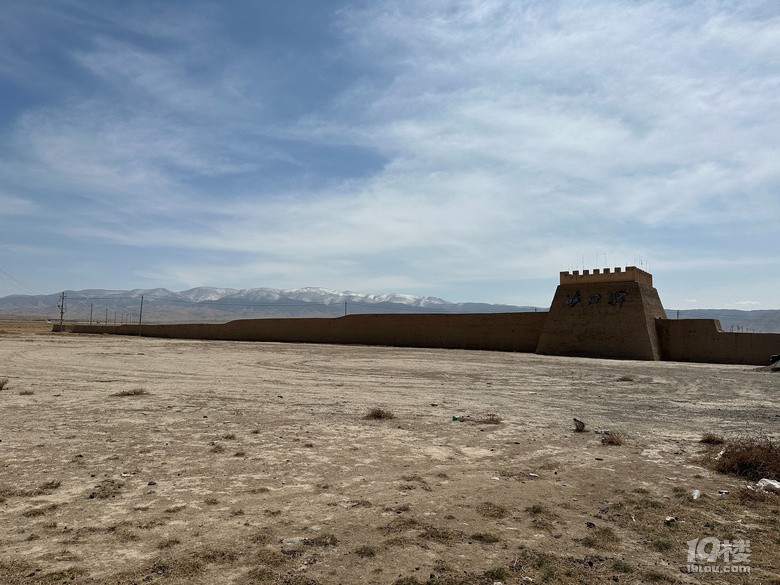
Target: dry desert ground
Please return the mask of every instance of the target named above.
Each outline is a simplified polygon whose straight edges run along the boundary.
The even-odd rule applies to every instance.
[[[780,496],[751,497],[744,479],[711,471],[701,459],[715,447],[699,442],[706,432],[733,438],[746,434],[778,435],[780,374],[743,366],[580,359],[513,353],[377,347],[179,340],[51,333],[48,325],[0,323],[0,377],[9,379],[0,393],[0,584],[315,584],[730,583],[780,583]],[[709,537],[749,544],[748,573],[689,573],[686,542]],[[394,418],[365,418],[372,409],[392,414]],[[709,567],[737,567],[721,556]],[[575,432],[574,417],[587,423],[585,432]],[[622,445],[602,443],[603,438],[622,438]]]

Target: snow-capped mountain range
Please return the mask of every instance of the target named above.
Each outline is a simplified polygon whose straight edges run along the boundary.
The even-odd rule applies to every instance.
[[[329,317],[361,313],[431,312],[436,313],[492,313],[533,311],[537,308],[479,303],[454,303],[435,297],[424,297],[393,293],[368,294],[313,287],[294,289],[257,288],[240,290],[230,288],[199,287],[177,292],[162,288],[122,290],[91,289],[76,291],[65,291],[66,320],[88,320],[92,314],[93,321],[126,322],[138,319],[143,295],[143,321],[190,322],[211,322],[242,318],[279,317]],[[13,295],[0,298],[0,314],[13,315],[37,315],[49,318],[59,318],[60,294],[45,295]]]
[[[313,287],[294,289],[257,288],[240,290],[230,288],[199,287],[177,292],[163,288],[124,290],[91,289],[78,291],[65,291],[65,319],[71,321],[87,321],[117,323],[138,322],[143,295],[143,322],[223,322],[244,318],[336,317],[348,314],[383,313],[487,313],[530,312],[547,308],[479,303],[454,303],[435,297],[424,297],[393,293],[367,294]],[[668,310],[669,317],[718,319],[724,331],[780,332],[780,310],[714,310]],[[0,298],[0,317],[26,316],[59,320],[61,293],[46,295],[13,295]]]

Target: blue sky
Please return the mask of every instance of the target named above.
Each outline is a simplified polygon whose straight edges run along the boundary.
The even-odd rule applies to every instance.
[[[90,288],[302,287],[439,296],[448,300],[548,306],[561,270],[637,264],[650,271],[666,308],[780,308],[779,231],[780,203],[780,5],[775,1],[735,1],[315,0],[211,1],[9,0],[0,19],[0,271],[0,295]]]

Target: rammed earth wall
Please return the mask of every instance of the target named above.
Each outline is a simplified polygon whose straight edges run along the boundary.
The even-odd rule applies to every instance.
[[[604,358],[683,361],[710,363],[767,364],[771,355],[780,354],[780,334],[724,333],[717,320],[667,320],[657,291],[652,285],[652,275],[635,267],[624,270],[563,273],[549,313],[352,315],[339,318],[273,319],[238,320],[223,324],[130,325],[112,326],[66,324],[64,330],[76,333],[100,333],[175,338],[250,341],[353,344],[526,352]]]

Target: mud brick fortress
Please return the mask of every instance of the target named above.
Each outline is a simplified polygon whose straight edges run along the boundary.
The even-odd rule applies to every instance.
[[[723,332],[719,321],[710,319],[668,319],[650,274],[632,265],[624,269],[562,272],[549,312],[482,314],[390,314],[352,315],[334,318],[247,319],[218,324],[122,325],[64,325],[63,330],[78,333],[100,333],[175,338],[278,342],[351,344],[527,352],[542,354],[616,359],[657,360],[767,365],[771,355],[780,354],[780,334]]]

